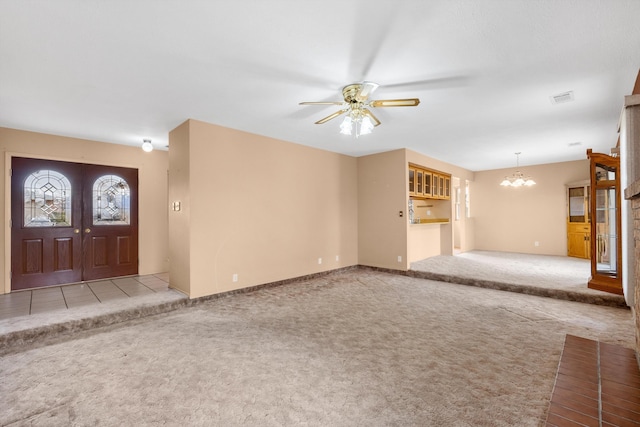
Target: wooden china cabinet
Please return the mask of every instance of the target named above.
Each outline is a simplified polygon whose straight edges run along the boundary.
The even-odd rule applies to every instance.
[[[588,148],[587,155],[590,160],[590,206],[591,228],[591,275],[588,286],[590,288],[623,295],[622,282],[621,212],[620,208],[621,202],[620,177],[619,171],[620,165],[620,157],[613,157],[605,154],[594,153]]]

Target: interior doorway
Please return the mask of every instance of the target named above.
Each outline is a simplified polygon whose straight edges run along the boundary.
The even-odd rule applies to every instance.
[[[137,169],[36,159],[12,157],[11,191],[11,290],[29,289],[83,281],[138,274],[138,173]]]

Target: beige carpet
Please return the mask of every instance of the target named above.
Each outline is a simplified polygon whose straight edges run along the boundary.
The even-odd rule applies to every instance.
[[[588,288],[588,281],[591,273],[589,260],[563,256],[539,255],[475,250],[452,256],[436,256],[412,263],[410,274],[419,277],[450,282],[550,297],[610,306],[627,306],[623,296],[595,290]]]
[[[358,269],[311,280],[232,296],[162,314],[60,337],[47,345],[23,346],[0,357],[0,425],[56,425],[283,426],[539,426],[544,419],[566,333],[632,347],[634,336],[630,310],[443,283]]]

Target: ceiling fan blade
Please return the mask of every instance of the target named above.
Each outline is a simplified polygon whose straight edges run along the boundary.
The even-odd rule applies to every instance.
[[[472,79],[470,76],[464,75],[454,75],[449,76],[426,79],[394,83],[386,83],[383,87],[394,89],[406,88],[417,89],[438,89],[455,88],[469,85]]]
[[[322,124],[344,113],[348,110],[344,109],[336,112],[314,123],[317,124]]]
[[[363,114],[370,117],[374,123],[374,126],[377,126],[381,124],[380,120],[369,110],[367,109],[363,109]]]
[[[299,105],[343,105],[344,103],[344,101],[335,101],[331,102],[300,102]]]
[[[370,107],[394,107],[413,106],[417,106],[421,101],[417,98],[412,98],[410,99],[404,99],[382,100],[378,100],[370,102]]]
[[[361,86],[356,96],[356,99],[361,102],[365,101],[378,87],[379,85],[373,82],[366,81],[361,84]]]

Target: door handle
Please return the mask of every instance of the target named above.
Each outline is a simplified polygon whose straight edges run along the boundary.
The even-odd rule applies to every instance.
[[[74,229],[74,233],[77,234],[81,233],[80,232],[80,229]]]
[[[83,231],[88,234],[91,233],[91,229],[89,228],[87,228]]]

